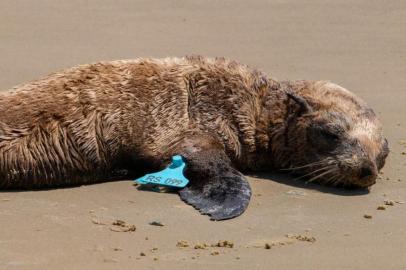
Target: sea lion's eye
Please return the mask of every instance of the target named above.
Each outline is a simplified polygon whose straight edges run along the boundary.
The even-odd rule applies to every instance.
[[[336,148],[339,144],[341,140],[342,133],[340,132],[339,128],[335,127],[331,127],[320,125],[312,125],[308,131],[308,139],[315,147],[315,148],[320,150],[321,151],[331,151]]]
[[[323,138],[328,141],[334,142],[338,142],[340,138],[339,135],[328,130],[321,130],[320,133]]]

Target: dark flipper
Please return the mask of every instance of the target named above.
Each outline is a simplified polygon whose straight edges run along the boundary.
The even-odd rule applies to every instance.
[[[198,209],[200,213],[209,215],[212,220],[220,220],[229,219],[241,215],[248,206],[251,195],[251,190],[249,185],[244,176],[238,171],[232,167],[231,162],[224,152],[222,145],[210,137],[195,136],[186,139],[176,147],[186,160],[186,169],[185,174],[190,181],[190,185],[179,192],[182,200]]]
[[[200,187],[193,186],[187,187],[180,191],[180,196],[184,201],[198,209],[200,213],[209,215],[212,220],[221,220],[233,218],[242,214],[248,206],[251,194],[251,191],[248,183],[243,176],[237,174],[231,175],[225,176],[219,176],[219,178],[207,182],[204,186]]]

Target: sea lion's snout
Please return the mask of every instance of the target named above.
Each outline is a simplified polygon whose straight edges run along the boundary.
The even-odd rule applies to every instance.
[[[359,171],[358,179],[360,187],[368,187],[376,183],[377,173],[377,169],[375,165],[371,162],[365,162],[361,167]]]
[[[386,158],[388,154],[388,150],[386,140],[382,139],[380,132],[373,130],[373,124],[369,122],[368,126],[372,131],[372,135],[367,136],[362,132],[357,131],[357,125],[353,126],[354,122],[353,120],[342,133],[334,141],[330,138],[327,140],[317,136],[313,133],[309,133],[311,137],[316,137],[309,155],[313,155],[313,160],[322,160],[316,166],[311,168],[314,171],[321,172],[317,170],[324,167],[332,169],[317,181],[319,182],[340,186],[359,188],[366,188],[375,185],[379,170],[383,167]],[[329,122],[328,126],[337,125],[338,121],[334,120]],[[325,130],[325,128],[318,125],[318,129]],[[336,179],[334,182],[328,179]]]
[[[378,170],[376,165],[372,161],[366,160],[362,162],[357,166],[351,167],[349,169],[345,169],[345,166],[339,166],[338,174],[346,174],[349,176],[343,179],[345,185],[350,187],[359,188],[366,188],[371,186],[375,184],[378,174]]]

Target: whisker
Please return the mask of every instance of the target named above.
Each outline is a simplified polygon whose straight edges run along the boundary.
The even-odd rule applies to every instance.
[[[313,166],[324,163],[327,158],[325,158],[325,159],[307,164],[301,166],[288,168],[284,169],[280,169],[285,171],[290,170],[296,170],[306,168],[312,166]]]
[[[298,180],[306,177],[321,171],[327,170],[332,168],[331,164],[330,166],[326,166],[316,170],[308,173],[299,177],[298,177],[293,180]]]
[[[318,162],[316,162],[308,164],[301,166],[291,168],[287,169],[282,169],[285,170],[297,170],[310,167],[313,166],[314,166],[324,163],[320,161]]]
[[[342,177],[339,175],[332,175],[331,177],[324,181],[322,181],[326,184],[332,183],[330,184],[335,185],[337,185],[335,184],[340,181],[338,180]]]
[[[342,180],[346,177],[344,176],[340,176],[342,177],[338,177],[333,184],[336,185],[340,183],[341,181],[342,183]]]
[[[335,168],[331,169],[316,176],[312,178],[305,182],[307,183],[312,182],[324,176],[325,175],[330,174],[328,173],[334,172],[335,169],[333,169]]]

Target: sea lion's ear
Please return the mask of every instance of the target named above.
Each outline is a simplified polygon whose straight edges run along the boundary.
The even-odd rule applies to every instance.
[[[313,108],[310,105],[305,99],[290,91],[287,91],[286,93],[289,99],[293,100],[295,103],[299,105],[300,109],[300,114],[310,113],[313,112]]]
[[[211,139],[203,141],[201,137],[190,138],[192,139],[187,138],[181,145],[180,153],[184,158],[186,162],[185,176],[190,180],[190,184],[179,192],[181,199],[199,210],[199,212],[210,216],[212,220],[221,220],[233,218],[242,214],[248,206],[251,195],[251,189],[245,177],[238,171],[232,167],[231,162],[228,158],[219,142],[210,142]]]

